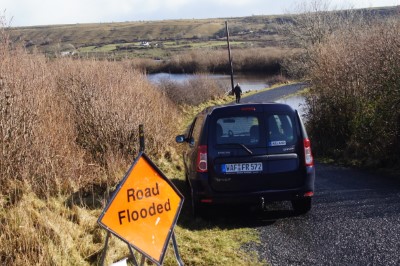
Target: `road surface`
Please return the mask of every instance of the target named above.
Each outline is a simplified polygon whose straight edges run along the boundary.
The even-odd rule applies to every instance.
[[[382,174],[325,164],[316,164],[316,187],[312,210],[308,214],[301,216],[295,216],[289,203],[274,203],[267,206],[267,210],[255,219],[260,219],[255,226],[260,233],[261,243],[257,244],[253,243],[245,247],[246,250],[256,252],[261,260],[265,261],[270,265],[361,265],[400,265],[400,176],[389,177]],[[251,102],[274,101],[289,94],[293,94],[304,86],[304,84],[293,84],[243,98],[241,103]]]
[[[278,203],[263,214],[263,218],[267,225],[258,227],[261,239],[261,244],[251,246],[250,250],[257,251],[260,259],[267,261],[271,265],[400,265],[400,177],[390,177],[375,173],[324,164],[317,164],[316,191],[311,212],[303,216],[294,216],[289,204],[283,203]]]
[[[284,85],[277,88],[272,89],[268,90],[248,96],[247,97],[244,93],[242,96],[240,103],[261,102],[272,102],[282,98],[289,95],[294,94],[299,91],[303,89],[307,86],[305,83],[295,83],[297,84]]]

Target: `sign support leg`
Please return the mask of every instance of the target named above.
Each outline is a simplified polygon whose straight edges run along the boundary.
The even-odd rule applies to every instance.
[[[128,246],[130,253],[132,257],[133,262],[135,266],[138,266],[138,264],[132,248],[130,244],[128,244]]]
[[[175,233],[173,231],[172,234],[172,241],[173,245],[176,258],[179,266],[183,266],[184,265],[179,254],[179,252],[177,242],[175,237]]]
[[[102,258],[103,265],[109,241],[109,237],[111,233],[115,235],[127,244],[131,254],[132,262],[137,266],[139,262],[146,265],[146,258],[158,266],[162,265],[164,260],[169,243],[172,236],[174,252],[178,263],[181,266],[183,263],[179,254],[177,242],[174,233],[174,229],[183,204],[184,198],[174,185],[155,165],[142,150],[139,154],[124,177],[120,182],[110,201],[107,204],[98,220],[99,225],[106,229],[109,233],[106,242]],[[145,219],[148,213],[151,216],[157,212],[159,216],[155,224],[152,219]],[[131,208],[133,203],[129,201],[137,201],[134,206],[138,209],[142,208],[146,213],[134,211]],[[138,202],[144,197],[155,197],[152,203],[147,200]],[[140,216],[144,219],[136,224],[127,225],[126,224],[137,220]],[[140,261],[139,257],[135,256],[136,252],[143,256]],[[160,220],[166,221],[159,225]],[[157,201],[161,203],[156,207]]]
[[[142,255],[141,259],[140,266],[144,266],[145,264],[145,259],[146,259],[144,255]]]
[[[103,249],[103,253],[101,258],[100,265],[104,266],[104,263],[107,251],[109,238],[110,238],[111,233],[108,230],[106,237],[105,244]]]

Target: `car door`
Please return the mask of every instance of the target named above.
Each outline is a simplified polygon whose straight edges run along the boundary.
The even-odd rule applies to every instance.
[[[271,111],[266,114],[267,128],[267,134],[268,166],[269,185],[271,189],[289,189],[301,187],[304,183],[305,175],[304,168],[302,164],[302,140],[299,123],[296,114],[292,112],[275,112]]]

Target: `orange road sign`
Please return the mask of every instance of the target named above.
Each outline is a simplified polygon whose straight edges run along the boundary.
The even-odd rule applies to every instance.
[[[98,220],[98,223],[107,230],[126,242],[151,260],[158,264],[162,264],[169,241],[183,204],[184,199],[182,195],[169,180],[150,160],[144,153],[140,153],[138,157],[133,164],[119,185],[113,196]]]

